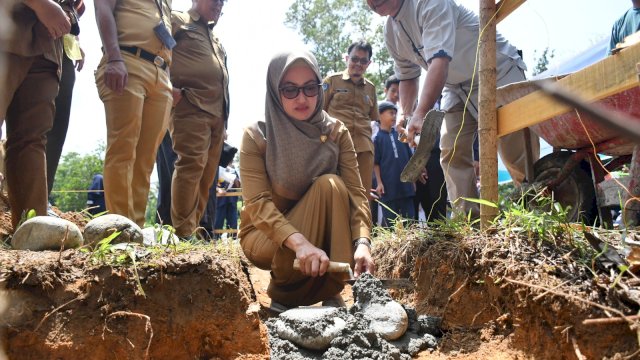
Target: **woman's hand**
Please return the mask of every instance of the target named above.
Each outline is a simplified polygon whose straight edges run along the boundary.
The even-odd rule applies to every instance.
[[[370,247],[364,244],[359,244],[355,251],[354,256],[354,275],[357,279],[361,274],[366,272],[371,274],[375,274],[375,265],[373,259],[371,255]],[[362,239],[369,240],[364,238]]]
[[[329,259],[325,252],[311,244],[301,233],[293,233],[285,240],[284,245],[296,253],[296,257],[300,263],[300,272],[305,275],[313,277],[324,275],[329,265]]]

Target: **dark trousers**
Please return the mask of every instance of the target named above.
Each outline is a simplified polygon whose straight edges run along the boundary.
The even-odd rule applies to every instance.
[[[47,203],[46,163],[45,159],[46,135],[52,126],[54,115],[54,100],[58,92],[59,80],[57,75],[58,65],[41,56],[25,57],[4,53],[7,72],[6,80],[2,85],[4,91],[0,91],[0,118],[4,113],[7,131],[6,154],[6,178],[9,189],[9,199],[11,210],[12,224],[15,228],[24,212],[33,209],[37,215],[46,215]]]
[[[414,219],[415,215],[413,203],[413,197],[405,197],[401,198],[392,200],[383,200],[383,202],[386,206],[382,206],[382,215],[381,226],[387,228],[391,227],[394,221],[396,221],[398,216],[400,216],[404,219]],[[397,215],[390,211],[387,207],[394,211]]]
[[[156,222],[160,224],[165,224],[172,225],[171,216],[171,184],[177,156],[172,147],[172,141],[168,130],[167,131],[158,149],[156,157],[156,163],[159,182],[159,186],[157,203]],[[203,227],[211,236],[215,224],[216,204],[216,200],[215,181],[209,192],[209,197],[204,214],[200,220],[199,226]]]
[[[217,207],[216,216],[215,229],[225,229],[224,224],[226,219],[226,228],[231,229],[237,229],[238,219],[237,198],[234,197],[231,201]],[[235,237],[235,234],[232,236]]]
[[[419,209],[419,205],[424,209],[426,221],[430,222],[437,219],[446,219],[447,191],[444,175],[440,162],[440,151],[439,146],[437,143],[430,155],[426,167],[428,179],[425,185],[418,181],[416,183],[416,194],[414,198],[414,202],[415,218],[418,219]]]
[[[69,123],[73,90],[76,77],[74,62],[65,55],[63,55],[62,72],[58,94],[55,100],[55,115],[52,129],[47,133],[46,154],[47,178],[48,194],[50,195],[52,190],[55,176],[61,155],[67,132]]]

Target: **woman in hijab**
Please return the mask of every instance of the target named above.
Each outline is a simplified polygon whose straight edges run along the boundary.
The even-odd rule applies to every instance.
[[[267,291],[273,301],[288,307],[314,304],[321,301],[326,305],[344,306],[340,293],[344,286],[344,275],[327,272],[329,260],[352,263],[355,276],[365,272],[374,273],[374,265],[370,251],[370,213],[365,191],[359,176],[353,143],[345,126],[322,110],[323,96],[319,71],[315,57],[305,50],[278,54],[271,61],[268,68],[265,119],[245,129],[240,152],[240,172],[243,177],[243,194],[245,205],[241,211],[240,242],[245,255],[257,267],[271,271],[271,280]],[[300,271],[293,269],[294,258],[300,262]]]

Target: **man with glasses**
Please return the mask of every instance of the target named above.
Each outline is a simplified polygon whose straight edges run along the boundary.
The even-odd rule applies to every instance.
[[[104,53],[95,75],[99,95],[104,104],[107,129],[107,145],[103,175],[107,212],[128,217],[140,226],[144,225],[151,176],[157,149],[167,128],[172,100],[172,95],[168,70],[171,60],[171,49],[176,45],[171,35],[171,0],[101,0],[94,2],[97,23],[102,41]]]
[[[354,143],[361,180],[367,194],[371,191],[374,161],[371,122],[379,119],[375,85],[364,77],[364,73],[371,62],[372,52],[372,46],[363,40],[352,43],[348,48],[348,54],[345,59],[347,64],[347,69],[342,72],[330,75],[324,79],[323,88],[325,96],[323,108],[330,115],[342,121],[348,129]]]
[[[174,103],[170,125],[170,131],[173,142],[173,149],[177,155],[171,186],[171,221],[178,237],[187,238],[192,236],[204,213],[216,175],[225,137],[225,130],[229,112],[228,74],[226,63],[226,54],[218,38],[214,35],[213,30],[219,19],[224,4],[224,0],[193,0],[192,7],[188,12],[172,12],[172,27],[177,44],[173,52],[173,63],[171,67],[171,80],[173,85]]]
[[[445,174],[449,200],[456,203],[456,210],[479,217],[479,205],[459,198],[478,198],[472,154],[473,138],[477,130],[478,105],[478,81],[472,82],[479,36],[479,20],[476,14],[451,0],[367,0],[369,7],[381,16],[387,16],[384,33],[387,48],[395,61],[395,74],[400,80],[400,101],[404,115],[408,120],[408,141],[413,142],[415,133],[421,130],[424,117],[443,94],[441,107],[446,113],[441,133],[441,154],[440,161]],[[525,180],[526,148],[526,133],[522,130],[500,138],[498,147],[501,157],[515,182],[519,183]],[[498,33],[497,38],[497,86],[524,80],[525,65],[516,48]],[[533,149],[533,160],[537,159],[539,152],[539,138],[532,133],[529,139]],[[418,87],[422,69],[427,70],[420,93]]]

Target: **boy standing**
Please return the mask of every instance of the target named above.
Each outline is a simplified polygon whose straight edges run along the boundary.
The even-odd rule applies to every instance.
[[[400,177],[401,172],[408,162],[411,156],[411,152],[408,144],[399,141],[395,126],[397,111],[397,106],[388,101],[381,101],[378,106],[380,117],[380,129],[374,140],[374,172],[377,182],[376,190],[383,204],[382,215],[382,226],[389,227],[391,223],[398,215],[404,218],[413,219],[415,215],[413,204],[413,198],[415,194],[414,184],[401,182]]]

